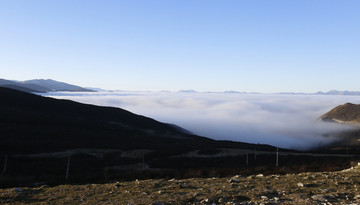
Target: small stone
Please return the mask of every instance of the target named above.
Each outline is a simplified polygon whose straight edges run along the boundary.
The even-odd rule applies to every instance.
[[[300,182],[296,184],[298,185],[296,186],[300,187],[304,187],[304,184]]]
[[[236,179],[230,179],[229,182],[232,183],[239,183],[240,181]]]
[[[261,196],[261,199],[264,200],[268,200],[268,197],[266,196]]]
[[[310,197],[312,198],[312,199],[316,201],[322,202],[326,202],[328,200],[323,196],[325,195],[314,195]]]
[[[264,175],[263,174],[260,174],[256,175],[256,177],[264,177]]]
[[[357,195],[353,198],[356,199],[360,199],[360,195]]]
[[[20,188],[15,188],[14,191],[18,193],[22,193],[24,190]]]
[[[279,201],[279,198],[278,197],[274,197],[273,200],[275,201]]]

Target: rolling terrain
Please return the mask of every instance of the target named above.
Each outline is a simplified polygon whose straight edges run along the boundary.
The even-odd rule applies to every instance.
[[[221,152],[226,153],[226,149],[251,150],[255,148],[259,151],[273,151],[277,148],[266,145],[256,145],[245,143],[226,141],[218,141],[192,134],[188,131],[174,125],[159,122],[153,119],[138,115],[119,108],[97,106],[79,103],[67,100],[60,100],[36,95],[6,88],[0,88],[0,141],[0,164],[6,164],[6,174],[0,178],[2,185],[18,183],[25,184],[39,180],[57,184],[63,180],[63,175],[61,174],[68,157],[71,157],[72,165],[72,171],[79,174],[72,175],[74,180],[83,182],[108,180],[108,176],[119,177],[119,170],[126,171],[120,176],[130,178],[134,177],[132,171],[127,172],[127,170],[148,168],[171,169],[185,169],[211,167],[234,167],[234,161],[244,157],[242,151],[239,156],[231,157],[225,155],[221,158],[190,158],[182,155],[194,151],[202,155],[211,155]],[[144,175],[146,177],[167,175],[166,172]],[[172,175],[178,175],[178,171],[170,171]]]
[[[339,155],[313,155],[292,150],[281,149],[267,145],[215,140],[195,135],[188,131],[175,125],[168,124],[118,108],[98,106],[40,96],[7,88],[0,88],[0,141],[0,164],[3,168],[0,178],[1,187],[26,186],[36,186],[40,184],[56,185],[66,183],[82,184],[93,183],[102,183],[120,179],[124,180],[175,177],[180,178],[224,176],[235,174],[243,174],[248,175],[256,173],[270,174],[309,171],[333,171],[349,166],[350,161],[354,160],[357,156]]]

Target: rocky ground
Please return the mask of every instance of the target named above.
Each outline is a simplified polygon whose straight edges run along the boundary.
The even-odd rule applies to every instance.
[[[181,179],[139,180],[127,182],[119,182],[107,184],[63,185],[52,187],[44,186],[32,188],[25,187],[6,189],[0,189],[0,204],[135,204],[154,204],[158,205],[165,204],[360,204],[360,164],[349,169],[335,172],[313,172],[296,174],[276,175],[263,176],[262,174],[250,176],[236,176],[228,178],[203,178]]]

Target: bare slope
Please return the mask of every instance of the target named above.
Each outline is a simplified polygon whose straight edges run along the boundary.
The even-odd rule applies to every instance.
[[[230,178],[210,178],[174,179],[140,180],[107,184],[65,185],[50,187],[0,189],[0,203],[5,204],[122,204],[156,204],[160,205],[171,204],[284,204],[303,204],[307,205],[326,204],[360,204],[360,195],[358,189],[360,185],[360,166],[355,166],[353,168],[341,171],[331,172],[313,172],[296,174],[276,175],[262,176],[264,175],[255,175],[247,177],[237,176]]]
[[[343,105],[340,105],[336,107],[320,117],[320,119],[324,120],[325,121],[331,121],[333,122],[344,123],[359,124],[360,122],[360,105],[349,103],[347,103]]]
[[[344,124],[353,125],[353,129],[349,129],[349,130],[336,133],[330,133],[330,135],[337,137],[338,141],[335,142],[326,147],[320,148],[326,151],[330,150],[341,153],[359,154],[360,152],[360,105],[349,103],[345,103],[347,104],[337,106],[331,110],[320,117],[319,119],[328,122]]]

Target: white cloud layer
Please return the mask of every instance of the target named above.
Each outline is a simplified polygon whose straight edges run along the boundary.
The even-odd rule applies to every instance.
[[[303,95],[267,94],[211,93],[184,93],[162,92],[99,92],[97,93],[51,93],[45,95],[63,99],[69,99],[80,102],[99,105],[119,107],[133,112],[139,114],[147,116],[163,122],[176,124],[196,134],[219,140],[230,140],[254,143],[269,144],[286,148],[291,148],[304,149],[328,143],[336,139],[332,137],[325,137],[324,134],[350,129],[348,126],[321,122],[317,120],[320,116],[336,106],[347,102],[360,103],[360,96],[337,96]]]

